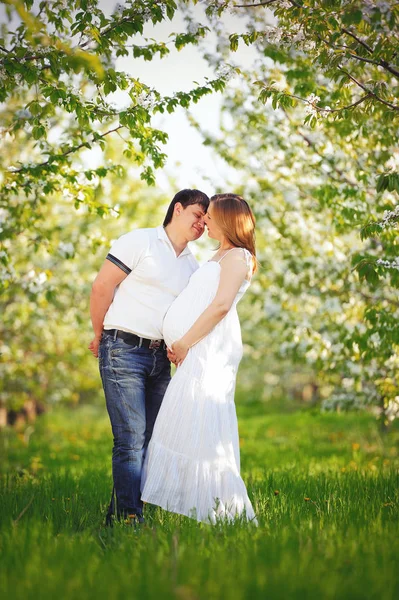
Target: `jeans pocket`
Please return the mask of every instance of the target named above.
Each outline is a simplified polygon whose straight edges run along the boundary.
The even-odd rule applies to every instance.
[[[131,345],[127,343],[123,340],[117,338],[116,340],[112,340],[110,346],[110,357],[115,358],[120,357],[124,355],[127,355],[139,349],[139,345]]]

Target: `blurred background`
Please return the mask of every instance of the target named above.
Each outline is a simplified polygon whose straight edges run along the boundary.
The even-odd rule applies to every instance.
[[[104,403],[97,365],[87,348],[91,335],[88,303],[91,285],[113,240],[133,228],[159,226],[169,202],[179,189],[195,186],[208,194],[230,191],[244,195],[256,213],[259,271],[239,307],[245,351],[238,380],[237,401],[288,410],[299,405],[335,411],[371,410],[386,429],[398,411],[398,275],[396,230],[399,155],[397,145],[397,69],[392,48],[398,13],[389,3],[379,8],[343,4],[340,27],[328,6],[307,21],[292,3],[281,2],[275,7],[237,8],[238,2],[126,3],[115,5],[107,1],[59,2],[2,2],[1,11],[0,75],[2,82],[0,117],[2,132],[0,218],[1,301],[1,340],[0,425],[23,423],[54,406]],[[215,247],[205,234],[193,249],[200,262],[207,260]],[[365,46],[376,45],[372,61]]]

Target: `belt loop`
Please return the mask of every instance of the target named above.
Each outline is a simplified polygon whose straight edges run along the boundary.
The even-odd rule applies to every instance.
[[[139,348],[143,347],[142,346],[143,338],[141,337],[139,337]]]
[[[116,329],[114,330],[113,341],[116,341],[118,334],[118,329]]]

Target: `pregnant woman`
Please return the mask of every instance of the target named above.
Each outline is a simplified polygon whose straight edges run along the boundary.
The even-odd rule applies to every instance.
[[[219,519],[233,520],[236,516],[257,522],[240,473],[239,439],[234,397],[237,369],[242,356],[241,332],[236,306],[249,286],[251,277],[256,268],[254,231],[255,219],[246,201],[235,194],[220,194],[212,197],[205,221],[209,236],[221,244],[213,260],[206,263],[192,275],[188,285],[172,304],[166,315],[163,327],[164,339],[173,352],[177,369],[164,397],[147,451],[142,476],[142,500],[173,512],[189,516],[199,521],[215,523]]]

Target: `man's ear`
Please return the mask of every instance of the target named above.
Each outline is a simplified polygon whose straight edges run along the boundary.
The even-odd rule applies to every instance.
[[[177,216],[179,216],[183,210],[183,207],[181,203],[177,201],[174,207],[174,214]]]

